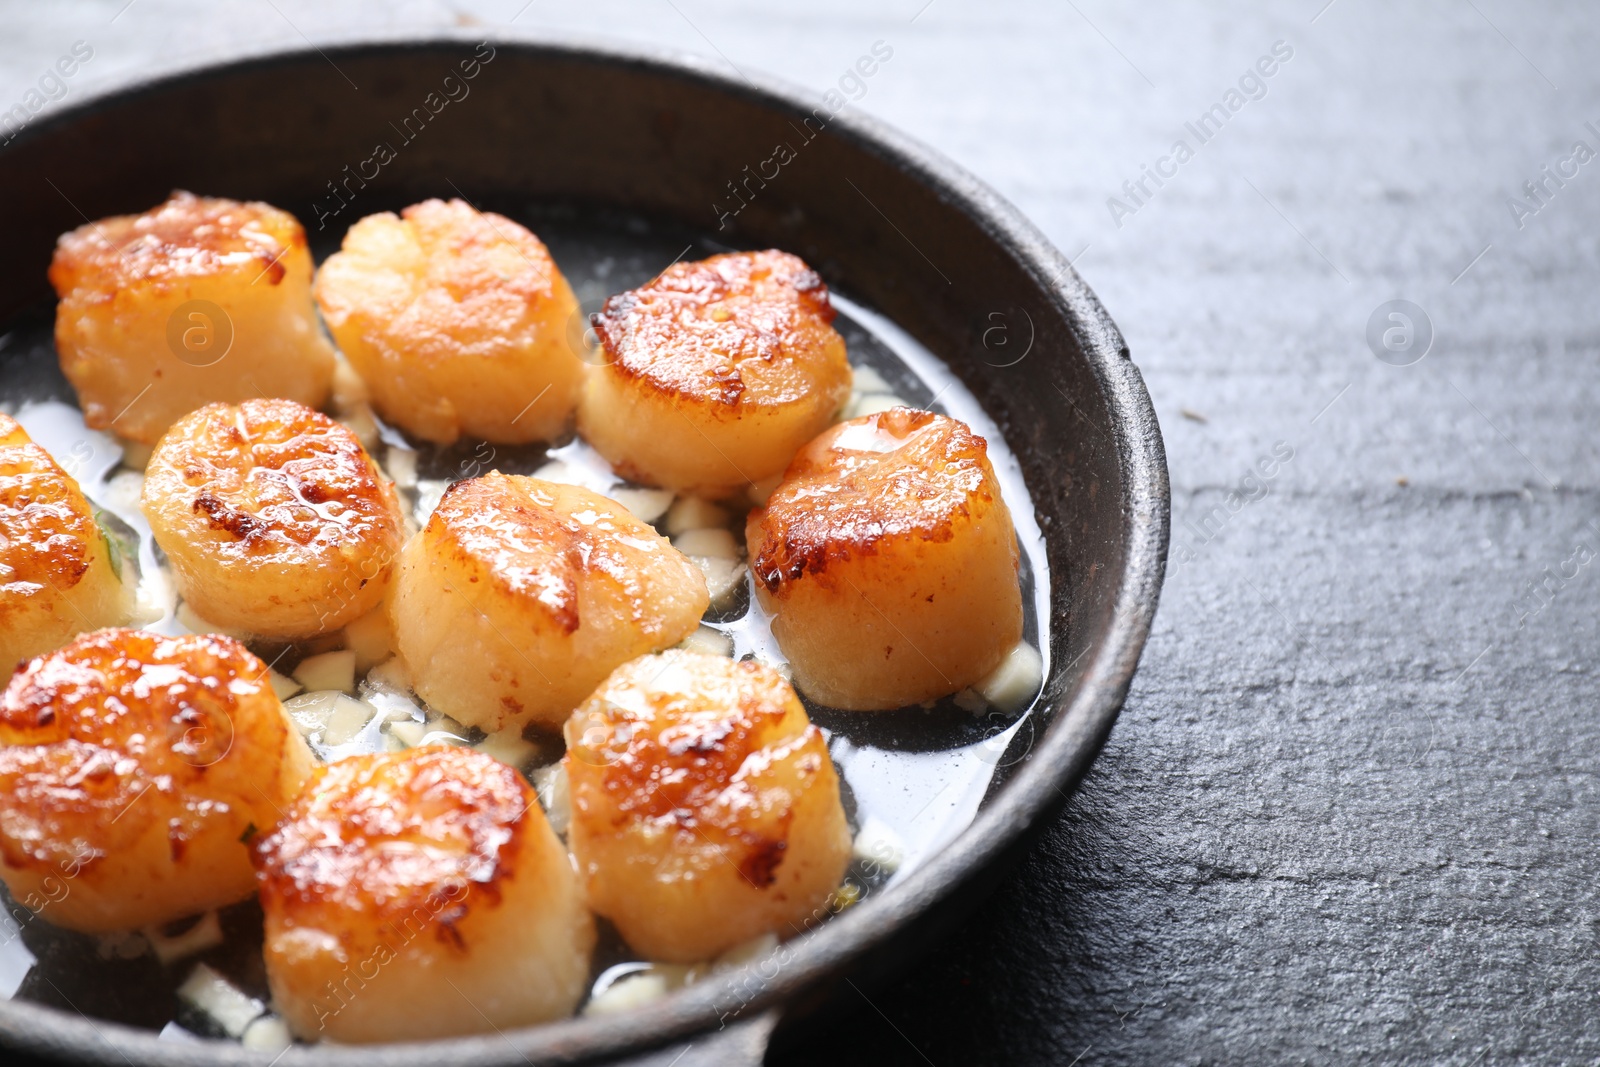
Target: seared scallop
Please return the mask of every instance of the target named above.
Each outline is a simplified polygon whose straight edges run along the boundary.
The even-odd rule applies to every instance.
[[[184,417],[163,436],[148,463],[142,502],[156,540],[170,560],[178,588],[194,612],[214,625],[272,639],[294,639],[332,632],[373,609],[383,599],[405,530],[397,494],[349,429],[326,416],[289,400],[250,400],[238,405],[209,405]]]
[[[986,453],[986,442],[962,422],[932,413],[899,407],[839,424],[803,448],[763,507],[752,512],[747,523],[747,542],[757,598],[773,617],[772,628],[802,693],[826,705],[853,710],[888,709],[939,698],[979,681],[996,669],[1021,637],[1023,618],[1018,572],[1019,555],[1012,521]]]
[[[635,656],[674,645],[695,630],[709,600],[703,573],[667,541],[617,503],[584,488],[495,472],[450,487],[423,530],[406,543],[390,608],[397,649],[417,691],[430,705],[464,723],[493,731],[534,722],[556,728],[612,669]]]
[[[366,217],[350,228],[341,247],[319,270],[314,292],[327,324],[346,356],[367,383],[374,407],[384,418],[431,442],[449,443],[464,435],[504,444],[552,440],[568,429],[585,367],[570,339],[579,309],[573,293],[542,242],[527,229],[500,215],[478,212],[462,200],[431,200],[406,208],[399,217],[387,212]]]
[[[58,296],[55,337],[63,371],[76,390],[88,425],[151,444],[178,418],[210,401],[237,401],[254,396],[280,396],[319,406],[329,394],[335,354],[320,330],[310,296],[312,262],[303,229],[293,216],[263,203],[198,197],[181,191],[144,214],[106,218],[61,236],[49,274]]]
[[[213,635],[162,636],[128,629],[107,629],[80,636],[61,649],[33,659],[14,675],[0,702],[0,874],[13,898],[59,926],[86,932],[110,932],[171,920],[248,898],[256,889],[246,840],[259,829],[270,828],[310,774],[313,757],[273,692],[268,668],[234,639]]]
[[[611,297],[593,322],[604,349],[604,364],[591,372],[579,409],[579,432],[621,472],[636,481],[705,496],[721,496],[781,473],[796,450],[828,425],[850,394],[851,373],[843,340],[831,325],[835,315],[823,280],[796,256],[777,251],[723,254],[698,262],[674,264],[645,286]]]
[[[73,478],[11,418],[0,412],[0,678],[22,660],[57,647],[79,632],[125,622],[133,601],[91,507]]]
[[[297,1037],[353,1043],[425,1039],[533,1024],[569,1015],[584,992],[595,934],[566,850],[549,826],[532,790],[516,770],[472,749],[425,747],[403,752],[356,756],[321,768],[274,832],[257,841],[254,850],[265,920],[265,959],[274,1004]]]
[[[655,961],[703,961],[764,933],[790,938],[823,913],[848,864],[852,844],[840,799],[838,779],[820,731],[811,724],[793,690],[775,670],[756,663],[677,650],[639,658],[617,669],[575,712],[565,727],[571,812],[569,839],[591,908],[612,921],[632,949]]]

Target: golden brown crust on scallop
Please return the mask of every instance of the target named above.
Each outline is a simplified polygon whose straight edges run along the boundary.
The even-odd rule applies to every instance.
[[[441,746],[357,756],[326,766],[287,808],[284,820],[251,849],[265,919],[263,953],[274,1004],[297,1038],[355,1043],[417,1040],[524,1026],[569,1015],[584,993],[595,935],[568,853],[547,822],[534,794],[516,770],[476,750]]]
[[[585,488],[493,472],[451,487],[422,530],[402,551],[390,608],[398,653],[420,695],[439,711],[490,731],[537,722],[553,728],[616,666],[640,654],[676,644],[695,629],[710,600],[702,570],[619,504]]]
[[[396,284],[363,291],[359,305],[348,300],[346,289],[335,283],[336,273],[318,280],[315,293],[332,326],[354,315],[368,331],[404,338],[409,352],[420,359],[451,361],[462,355],[490,355],[502,345],[502,334],[518,327],[524,318],[553,302],[564,305],[567,287],[545,244],[525,227],[495,212],[479,212],[464,201],[431,199],[402,209],[399,217],[407,224],[422,253],[413,273],[396,271]],[[394,220],[392,212],[378,217]]]
[[[58,296],[54,335],[62,372],[74,387],[87,425],[151,445],[180,417],[210,402],[235,402],[253,396],[285,396],[317,407],[327,398],[336,359],[318,324],[310,294],[313,264],[303,229],[293,216],[263,203],[245,203],[176,192],[167,201],[143,213],[93,221],[59,238],[49,274]]]
[[[0,412],[0,446],[7,446],[27,444],[31,440],[19,423],[4,412]]]
[[[187,278],[233,274],[277,286],[285,276],[284,255],[288,249],[307,246],[303,229],[294,217],[268,204],[197,196],[177,190],[166,202],[143,214],[112,217],[87,224],[60,237],[48,276],[61,297],[78,288],[102,294],[107,300],[122,286],[163,282],[179,285]]]
[[[313,292],[331,332],[371,390],[374,406],[389,420],[426,439],[447,444],[464,435],[509,443],[554,439],[568,427],[584,367],[569,337],[579,304],[540,238],[512,220],[491,212],[480,213],[465,201],[432,199],[405,208],[399,216],[385,212],[363,218],[346,234],[341,251],[328,259],[317,274]]]
[[[252,851],[264,907],[279,923],[350,932],[344,913],[361,913],[361,928],[374,936],[427,915],[435,939],[465,951],[452,929],[478,903],[498,904],[504,884],[515,875],[524,845],[524,818],[537,802],[534,793],[516,770],[475,750],[442,746],[352,757],[320,768],[274,832],[257,840]]]
[[[185,416],[163,436],[148,465],[142,501],[157,539],[171,559],[181,588],[204,616],[214,622],[272,636],[301,636],[333,629],[372,608],[380,598],[405,532],[397,494],[350,429],[325,415],[289,400],[250,400],[237,405],[213,404]],[[266,579],[272,588],[256,588],[248,575]]]
[[[849,386],[843,343],[831,326],[835,316],[824,281],[799,258],[779,250],[721,254],[701,261],[674,264],[644,286],[611,297],[592,319],[610,366],[645,391],[733,408],[775,406],[803,399],[824,367]]]
[[[739,870],[757,889],[771,885],[783,856],[792,811],[786,799],[762,795],[758,774],[740,774],[783,752],[817,746],[822,741],[780,675],[752,661],[729,662],[719,657],[667,652],[620,667],[567,723],[567,742],[573,753],[574,787],[600,811],[609,811],[614,830],[646,821],[693,830],[722,847],[736,850]],[[670,687],[652,684],[669,663],[674,673]],[[812,753],[807,765],[815,771],[826,757]]]
[[[495,589],[534,602],[560,630],[571,635],[580,625],[578,586],[586,568],[598,576],[611,570],[582,536],[582,528],[552,510],[552,500],[529,496],[527,482],[494,473],[450,485],[429,520],[428,533],[444,551],[462,563],[479,565]]]
[[[8,671],[21,660],[60,645],[76,633],[125,621],[131,598],[90,505],[73,478],[11,418],[0,413],[0,671]]]
[[[965,517],[973,507],[987,507],[995,497],[985,441],[961,422],[934,413],[899,407],[848,421],[825,432],[796,455],[779,487],[751,518],[751,529],[759,532],[759,550],[752,562],[752,572],[771,594],[783,597],[785,584],[806,575],[823,576],[831,561],[876,554],[887,540],[949,541],[958,516]]]
[[[219,635],[163,636],[137,630],[109,629],[80,636],[65,647],[30,661],[14,676],[0,701],[0,856],[11,870],[53,871],[68,863],[81,872],[140,840],[162,820],[174,864],[183,861],[185,842],[213,822],[242,819],[267,799],[299,785],[295,771],[303,744],[271,691],[266,667],[238,641]]]
[[[847,868],[850,839],[826,742],[783,677],[764,665],[670,650],[631,661],[614,671],[574,713],[564,728],[572,809],[570,841],[592,908],[612,921],[631,946],[649,958],[678,962],[700,961],[765,932],[789,938],[815,919]]]
[[[75,482],[40,445],[32,443],[18,422],[0,413],[0,627],[7,626],[7,615],[40,590],[39,584],[62,593],[74,587],[86,575],[92,558],[103,544],[103,536],[92,516],[92,511]]]

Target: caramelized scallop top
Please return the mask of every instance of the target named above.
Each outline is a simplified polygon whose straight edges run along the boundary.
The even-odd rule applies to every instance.
[[[589,818],[608,816],[614,829],[648,821],[695,833],[697,844],[736,845],[740,872],[757,889],[771,884],[786,847],[794,795],[767,780],[771,767],[808,748],[801,758],[812,773],[820,770],[827,751],[820,733],[809,721],[793,691],[778,673],[758,663],[672,650],[659,655],[641,657],[617,669],[573,715],[564,728],[574,806]]]
[[[75,482],[40,445],[34,444],[17,421],[0,413],[0,627],[7,626],[8,607],[48,588],[62,593],[76,586],[89,569],[94,541],[104,538],[93,519],[92,511]]]
[[[318,769],[276,830],[258,840],[252,850],[265,907],[282,917],[314,923],[325,911],[329,930],[353,926],[341,913],[362,913],[361,927],[377,933],[384,922],[399,924],[424,916],[440,923],[441,937],[464,915],[474,893],[497,900],[502,880],[512,877],[525,840],[525,816],[536,806],[536,796],[516,770],[476,750],[441,746],[351,757]]]
[[[588,580],[608,581],[628,592],[635,620],[644,618],[651,605],[644,601],[643,569],[653,557],[662,567],[677,563],[693,587],[698,572],[692,563],[675,553],[670,544],[614,502],[582,488],[492,472],[488,475],[451,485],[430,518],[428,532],[484,570],[497,588],[518,596],[532,597],[563,632],[571,634],[581,626],[579,589]]]
[[[307,246],[303,228],[293,216],[267,204],[197,196],[177,190],[166,202],[142,214],[117,216],[89,223],[60,237],[49,274],[59,296],[80,288],[96,289],[108,297],[127,285],[166,282],[179,285],[187,278],[232,274],[276,285],[286,276],[285,253],[291,248]]]
[[[316,281],[316,297],[331,328],[338,330],[348,319],[357,318],[371,341],[393,336],[411,357],[447,361],[466,356],[498,355],[545,313],[550,303],[569,299],[567,288],[546,246],[524,227],[494,212],[480,213],[464,201],[431,199],[404,209],[399,220],[388,212],[359,221],[364,239],[346,238],[345,249],[325,264]]]
[[[610,297],[593,321],[610,367],[663,393],[697,401],[714,401],[727,406],[776,406],[805,398],[821,379],[849,383],[844,343],[831,325],[835,315],[825,283],[800,258],[778,250],[718,255],[701,261],[675,264],[644,286]]]
[[[63,648],[31,660],[15,674],[0,700],[0,845],[11,868],[51,867],[66,861],[87,863],[137,842],[156,823],[164,822],[174,860],[181,858],[184,841],[207,819],[227,815],[230,794],[248,809],[275,792],[271,778],[285,765],[284,755],[299,741],[270,688],[267,668],[238,641],[218,635],[163,636],[137,630],[109,629],[82,635]]]
[[[399,547],[403,531],[395,489],[380,473],[353,433],[327,416],[289,400],[250,400],[238,405],[213,404],[185,416],[162,437],[148,466],[144,494],[145,507],[161,509],[174,527],[184,529],[194,541],[204,541],[221,558],[297,562],[332,549],[372,556],[372,573],[387,565]]]
[[[872,554],[885,539],[950,540],[957,520],[993,504],[998,494],[987,457],[986,442],[962,422],[930,412],[900,407],[844,422],[823,433],[798,453],[763,509],[751,514],[751,530],[761,535],[751,571],[769,592],[781,596],[786,582],[827,571],[830,561]]]

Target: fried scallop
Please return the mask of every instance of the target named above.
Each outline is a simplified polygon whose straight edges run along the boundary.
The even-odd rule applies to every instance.
[[[422,439],[447,445],[463,435],[503,444],[553,440],[568,429],[585,367],[571,339],[580,307],[544,244],[527,229],[498,214],[480,213],[461,200],[430,200],[406,208],[399,216],[386,212],[362,218],[348,231],[341,250],[321,265],[315,287],[316,300],[339,346],[368,385],[374,407],[386,419]]]
[[[838,779],[825,743],[787,682],[765,665],[676,650],[635,660],[617,669],[575,712],[565,727],[571,811],[570,842],[591,908],[612,921],[632,949],[655,961],[702,961],[761,934],[791,937],[826,912],[826,900],[839,885],[849,861],[851,838],[841,804]]]
[[[396,493],[350,430],[326,416],[289,400],[248,400],[238,405],[211,404],[182,418],[161,440],[148,463],[142,503],[157,542],[168,557],[180,593],[199,616],[218,626],[272,639],[294,639],[332,632],[376,607],[383,600],[404,536],[404,521]]]
[[[166,202],[142,214],[109,218],[88,224],[59,238],[49,275],[59,297],[55,334],[62,370],[76,390],[87,424],[150,445],[181,416],[207,403],[237,401],[253,396],[281,396],[317,406],[328,397],[336,356],[318,326],[310,294],[312,263],[303,228],[293,216],[263,203],[199,197],[176,191]]]
[[[22,660],[60,646],[77,633],[125,622],[133,602],[107,541],[76,481],[10,417],[0,412],[0,678]]]
[[[231,638],[214,635],[163,636],[129,629],[105,629],[81,636],[60,649],[36,658],[15,674],[0,700],[0,874],[13,898],[59,926],[96,934],[168,921],[244,899],[256,890],[246,839],[259,829],[270,828],[312,771],[312,756],[272,690],[266,665]]]
[[[265,920],[265,959],[274,1005],[300,1039],[357,1043],[434,1038],[538,1023],[571,1014],[585,989],[595,932],[565,848],[549,826],[531,788],[514,769],[478,751],[440,746],[349,758],[321,768],[276,829],[253,847]]]
[[[579,432],[620,471],[636,481],[715,498],[781,473],[796,450],[827,426],[849,397],[852,377],[843,340],[831,325],[835,315],[823,280],[796,256],[771,250],[727,254],[672,266],[643,287],[611,297],[593,320],[606,359],[590,373],[579,409]]]
[[[1023,614],[1018,575],[1019,555],[1011,517],[986,454],[986,442],[963,423],[938,414],[900,407],[844,422],[820,435],[798,454],[764,507],[750,513],[746,533],[756,593],[802,693],[826,705],[849,710],[889,709],[950,695],[988,676],[1022,637]]]
[[[494,473],[450,486],[427,524],[404,548],[390,609],[397,650],[419,696],[458,721],[492,731],[533,723],[557,727],[613,668],[641,654],[672,646],[693,632],[710,601],[701,569],[619,504],[581,487]]]

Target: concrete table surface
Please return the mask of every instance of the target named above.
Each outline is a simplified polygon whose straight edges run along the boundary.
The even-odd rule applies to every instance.
[[[938,148],[997,187],[1071,255],[1121,327],[1148,382],[1165,431],[1174,491],[1173,560],[1155,632],[1111,743],[1068,808],[988,905],[908,976],[782,1062],[1148,1064],[1378,1061],[1459,1064],[1594,1062],[1600,1055],[1600,796],[1600,633],[1595,413],[1600,397],[1600,86],[1594,61],[1600,12],[1589,5],[1476,0],[1111,3],[1107,0],[821,0],[781,11],[717,0],[402,2],[79,0],[45,6],[7,0],[0,49],[0,109],[21,99],[49,63],[81,39],[95,49],[66,94],[236,41],[303,43],[370,27],[480,24],[493,33],[573,32],[672,46],[824,92],[878,40],[894,52],[854,104]]]

